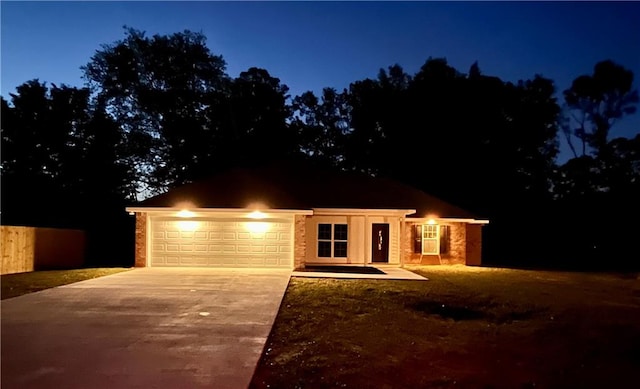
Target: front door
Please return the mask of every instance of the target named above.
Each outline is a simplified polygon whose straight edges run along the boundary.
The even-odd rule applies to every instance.
[[[389,254],[389,224],[383,223],[372,223],[372,262],[388,262]]]

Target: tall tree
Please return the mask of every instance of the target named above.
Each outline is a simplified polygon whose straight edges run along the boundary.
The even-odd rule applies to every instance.
[[[2,137],[3,149],[1,165],[2,169],[3,219],[8,222],[39,225],[69,225],[82,226],[86,221],[80,213],[69,210],[81,208],[94,200],[105,206],[115,203],[122,204],[128,195],[128,185],[133,179],[124,160],[119,155],[123,142],[120,131],[103,111],[100,115],[90,109],[89,89],[83,88],[59,87],[54,84],[50,87],[33,79],[17,87],[15,94],[11,94],[11,105],[2,98]]]
[[[339,94],[334,88],[324,88],[320,98],[316,97],[313,92],[307,91],[293,100],[293,108],[294,112],[292,125],[298,133],[301,152],[319,161],[335,167],[342,166],[345,156],[345,145],[346,137],[350,131],[350,107],[347,101],[347,90]]]
[[[110,45],[104,45],[83,68],[88,83],[108,112],[124,130],[129,144],[138,146],[132,152],[143,190],[153,192],[165,190],[168,186],[187,182],[207,173],[202,170],[213,165],[214,140],[219,130],[227,124],[223,121],[227,116],[217,113],[227,108],[220,103],[228,97],[229,80],[225,72],[225,62],[221,56],[213,55],[206,45],[206,39],[203,34],[186,31],[169,35],[155,35],[147,38],[144,32],[126,27],[125,38]]]
[[[243,164],[264,163],[270,160],[286,158],[297,152],[297,140],[295,130],[289,125],[288,120],[291,115],[291,107],[287,104],[289,88],[277,78],[270,75],[268,70],[253,67],[243,72],[232,82],[230,96],[231,122],[222,139],[226,149],[224,160]]]
[[[633,81],[633,73],[610,60],[606,60],[595,64],[593,75],[582,75],[575,79],[570,88],[564,91],[567,115],[564,128],[564,132],[575,156],[578,156],[571,139],[574,135],[581,143],[581,155],[586,155],[588,150],[597,155],[606,152],[609,132],[615,121],[636,111],[635,105],[638,101],[638,91],[632,89]]]

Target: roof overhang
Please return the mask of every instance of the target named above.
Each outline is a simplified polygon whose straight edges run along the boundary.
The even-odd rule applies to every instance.
[[[473,224],[480,224],[482,225],[489,224],[489,220],[484,219],[462,218],[457,218],[435,217],[431,218],[427,217],[415,218],[411,217],[410,220],[420,222],[427,222],[433,220],[437,222],[455,222]]]
[[[348,208],[313,208],[313,215],[356,215],[379,216],[405,216],[410,215],[416,213],[416,209],[370,209]]]
[[[257,212],[269,215],[313,215],[313,210],[293,209],[266,209],[246,208],[190,208],[186,209],[183,207],[126,207],[125,210],[131,214],[138,213],[149,213],[158,216],[172,216],[185,217],[204,217],[217,215],[251,217]]]

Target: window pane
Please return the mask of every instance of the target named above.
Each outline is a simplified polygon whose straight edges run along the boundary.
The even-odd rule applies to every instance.
[[[334,257],[347,257],[347,242],[335,242],[334,245]]]
[[[347,240],[348,228],[346,224],[335,224],[334,227],[334,239],[337,240],[342,240],[346,241]]]
[[[423,253],[427,254],[437,254],[437,242],[434,240],[425,240],[423,243]]]
[[[325,240],[331,240],[331,224],[319,224],[318,233],[318,239]]]
[[[319,242],[318,243],[318,257],[331,257],[331,242],[321,241]]]

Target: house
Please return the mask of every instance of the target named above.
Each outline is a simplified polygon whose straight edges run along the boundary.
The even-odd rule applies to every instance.
[[[385,264],[397,266],[408,264],[456,264],[481,265],[481,228],[488,222],[426,193],[392,180],[345,172],[332,172],[303,165],[277,165],[252,169],[237,168],[205,180],[175,188],[125,209],[136,216],[135,266],[278,267],[296,269],[312,264],[348,265]]]

